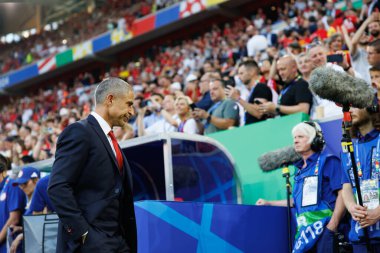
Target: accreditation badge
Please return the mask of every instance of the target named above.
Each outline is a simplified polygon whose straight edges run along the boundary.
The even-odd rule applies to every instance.
[[[302,193],[302,207],[314,205],[316,205],[318,200],[318,176],[310,176],[304,178]]]
[[[364,207],[365,205],[369,210],[377,208],[379,205],[379,184],[378,179],[369,179],[367,180],[362,180],[361,184],[361,188],[363,203]]]

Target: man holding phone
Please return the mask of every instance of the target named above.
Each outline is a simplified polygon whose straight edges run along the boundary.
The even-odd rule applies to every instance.
[[[240,63],[238,70],[238,75],[240,79],[248,89],[250,92],[250,94],[247,101],[241,98],[238,90],[231,86],[227,86],[226,91],[229,98],[239,103],[246,111],[245,116],[245,125],[261,121],[267,119],[267,115],[263,112],[259,110],[259,104],[267,102],[272,100],[272,93],[269,87],[265,84],[259,83],[260,73],[259,67],[255,61],[250,60]]]

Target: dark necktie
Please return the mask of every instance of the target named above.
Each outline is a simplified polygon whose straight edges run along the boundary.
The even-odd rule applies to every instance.
[[[112,141],[113,146],[116,154],[116,157],[120,173],[122,173],[123,165],[123,157],[120,149],[114,134],[112,130],[111,130],[108,135],[109,135]]]

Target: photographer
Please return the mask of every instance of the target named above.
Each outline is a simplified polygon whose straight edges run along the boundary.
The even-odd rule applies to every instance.
[[[295,207],[297,215],[297,232],[294,244],[294,248],[293,252],[306,252],[329,253],[337,252],[337,243],[335,237],[340,222],[345,212],[341,191],[341,185],[340,181],[341,171],[340,162],[338,158],[334,156],[322,153],[324,146],[324,138],[320,126],[314,122],[305,122],[297,124],[292,131],[294,143],[294,150],[303,158],[293,164],[297,170],[294,177],[293,198],[290,203]],[[270,201],[260,199],[255,203],[258,205],[287,206],[286,200]]]

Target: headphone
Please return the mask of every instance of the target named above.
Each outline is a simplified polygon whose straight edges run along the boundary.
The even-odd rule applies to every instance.
[[[325,143],[321,129],[315,123],[311,121],[306,121],[302,123],[304,123],[309,125],[313,127],[316,132],[316,136],[314,138],[311,143],[311,149],[315,152],[319,152],[323,150]]]

